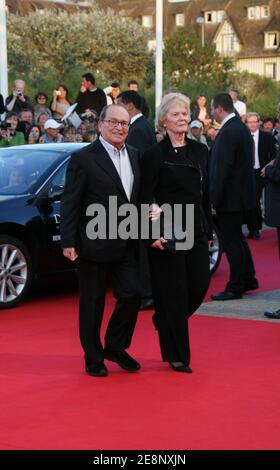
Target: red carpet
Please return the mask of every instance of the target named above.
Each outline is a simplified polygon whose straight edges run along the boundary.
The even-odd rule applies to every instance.
[[[161,362],[156,334],[151,325],[150,312],[140,313],[131,352],[142,363],[142,370],[136,374],[125,373],[112,363],[108,363],[110,375],[106,378],[93,378],[83,373],[83,359],[78,338],[77,319],[77,294],[46,298],[27,302],[16,309],[1,312],[0,385],[1,389],[0,412],[1,417],[0,436],[0,449],[246,449],[280,449],[280,412],[278,403],[280,392],[280,324],[199,316],[194,316],[190,322],[193,374],[179,374],[170,370]],[[263,240],[252,244],[262,288],[270,289],[279,286],[274,278],[278,262],[274,236],[269,232]],[[215,275],[210,291],[216,290],[225,281],[224,266]],[[109,296],[108,305],[113,301]]]

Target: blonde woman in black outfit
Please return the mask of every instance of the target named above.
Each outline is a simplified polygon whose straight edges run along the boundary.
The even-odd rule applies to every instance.
[[[158,331],[162,357],[163,361],[167,361],[172,369],[176,371],[191,373],[190,362],[190,353],[188,329],[188,319],[201,304],[207,291],[210,279],[209,266],[208,241],[212,236],[211,218],[207,187],[207,176],[208,150],[206,146],[195,141],[188,139],[186,135],[190,118],[190,103],[189,98],[179,93],[170,93],[164,96],[158,111],[158,119],[157,128],[165,133],[165,138],[144,153],[142,160],[142,180],[141,203],[154,203],[156,208],[151,214],[152,218],[156,218],[160,212],[160,208],[165,202],[172,207],[176,204],[181,204],[183,208],[188,204],[194,204],[194,245],[190,250],[170,252],[167,248],[163,237],[150,243],[149,256],[156,313],[153,318],[154,323]],[[183,217],[182,227],[186,229],[186,221]]]

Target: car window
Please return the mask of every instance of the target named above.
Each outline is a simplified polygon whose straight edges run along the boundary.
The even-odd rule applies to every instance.
[[[17,149],[14,151],[1,151],[0,156],[0,194],[8,194],[15,195],[28,193],[30,188],[39,180],[44,173],[54,165],[56,161],[61,159],[62,153],[58,152],[43,150],[21,150]]]

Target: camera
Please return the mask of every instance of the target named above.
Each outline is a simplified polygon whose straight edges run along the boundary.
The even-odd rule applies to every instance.
[[[17,94],[18,96],[22,96],[23,92],[22,94],[22,90],[18,89],[17,90]]]
[[[6,130],[11,127],[11,124],[5,121],[1,121],[0,124],[0,130]]]
[[[61,91],[60,90],[56,90],[56,95],[59,96],[61,95]]]

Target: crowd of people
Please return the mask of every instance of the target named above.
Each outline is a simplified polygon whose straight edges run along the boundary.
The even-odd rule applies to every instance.
[[[121,91],[119,83],[113,81],[110,86],[103,90],[95,86],[95,77],[90,73],[86,73],[81,78],[81,86],[75,101],[76,105],[75,112],[78,117],[74,122],[69,114],[69,118],[64,118],[72,104],[69,98],[69,89],[63,84],[59,84],[53,92],[51,102],[44,91],[37,92],[33,100],[25,94],[25,83],[22,79],[15,80],[13,91],[4,101],[0,94],[0,114],[5,116],[0,125],[0,147],[7,147],[17,145],[41,143],[62,142],[92,142],[98,137],[98,121],[100,112],[105,105],[115,103]],[[131,80],[128,84],[128,90],[137,91],[139,86],[137,80]],[[144,115],[148,116],[148,109],[145,99],[141,96],[141,110]]]
[[[149,121],[146,101],[139,93],[137,80],[130,81],[127,90],[121,91],[119,82],[113,82],[105,91],[96,87],[94,76],[89,72],[82,76],[82,84],[76,100],[76,125],[66,125],[61,120],[71,105],[67,87],[61,84],[54,90],[51,105],[47,107],[48,98],[44,92],[37,93],[34,106],[26,94],[23,80],[15,81],[13,93],[1,105],[1,111],[7,112],[6,121],[2,127],[0,146],[41,143],[83,141],[92,143],[72,155],[67,169],[66,182],[61,205],[61,231],[63,255],[72,261],[77,261],[80,284],[79,328],[81,342],[84,352],[86,373],[100,378],[109,374],[103,359],[115,362],[126,371],[135,372],[140,369],[140,364],[127,353],[136,323],[138,310],[154,309],[153,322],[158,334],[162,357],[175,372],[191,373],[188,319],[202,303],[210,282],[208,249],[212,242],[212,220],[214,216],[222,237],[223,246],[230,268],[229,279],[223,291],[211,296],[216,301],[240,299],[245,292],[258,289],[259,285],[250,248],[242,231],[245,222],[248,227],[248,238],[260,239],[262,224],[261,200],[264,187],[270,188],[267,201],[266,223],[278,227],[279,251],[280,255],[279,185],[280,103],[276,119],[264,120],[255,112],[247,112],[246,104],[238,99],[238,92],[233,90],[215,95],[209,108],[205,95],[201,94],[193,106],[185,95],[175,92],[165,93],[157,113],[157,121],[154,128]],[[192,204],[194,208],[193,246],[189,249],[177,250],[176,235],[167,240],[163,231],[156,240],[152,236],[147,240],[123,239],[119,237],[90,239],[87,230],[88,216],[87,209],[92,204],[102,204],[107,215],[112,195],[116,197],[118,207],[128,204],[150,204],[148,225],[161,220],[167,203],[174,213],[176,205]],[[108,325],[103,346],[100,335],[104,307],[108,273],[110,273],[116,304]],[[280,310],[264,313],[270,318],[280,318]],[[187,234],[187,220],[182,217],[182,228]]]

